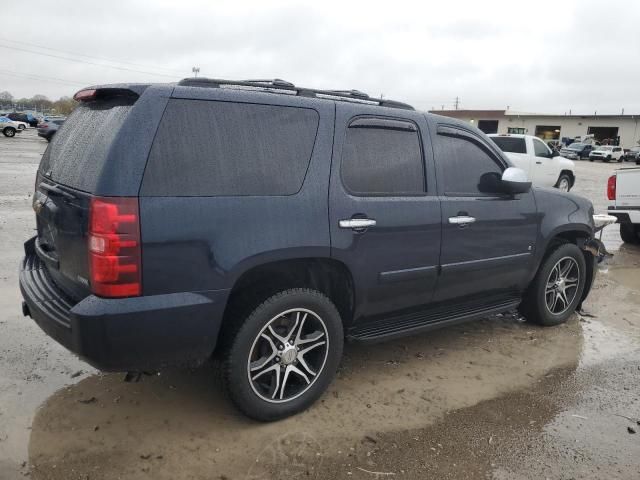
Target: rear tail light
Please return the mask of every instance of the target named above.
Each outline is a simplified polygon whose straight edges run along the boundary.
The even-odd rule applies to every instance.
[[[616,198],[616,175],[613,175],[609,177],[607,185],[607,196],[609,200],[615,200]]]
[[[104,297],[128,297],[141,295],[141,251],[139,206],[137,197],[93,197],[90,204],[88,242],[90,279],[91,290],[94,294]]]

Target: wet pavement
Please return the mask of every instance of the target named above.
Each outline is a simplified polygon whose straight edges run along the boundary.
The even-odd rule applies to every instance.
[[[602,239],[614,255],[601,269],[582,316],[575,315],[567,324],[552,328],[540,328],[521,321],[516,315],[505,315],[374,346],[348,345],[338,376],[322,399],[305,413],[276,423],[260,424],[239,416],[222,393],[219,369],[214,363],[195,370],[177,370],[143,378],[140,383],[123,383],[123,375],[98,373],[44,335],[32,321],[21,316],[16,274],[23,241],[31,235],[35,224],[30,206],[35,170],[46,143],[30,130],[13,139],[0,138],[0,298],[0,480],[30,477],[37,479],[125,479],[418,478],[486,478],[503,479],[640,478],[640,389],[637,385],[640,367],[640,249],[620,243],[617,225],[608,227]],[[576,192],[591,198],[599,212],[606,211],[605,181],[618,164],[578,162]]]

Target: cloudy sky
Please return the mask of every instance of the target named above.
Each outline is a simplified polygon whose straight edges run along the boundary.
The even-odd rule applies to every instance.
[[[570,109],[575,113],[640,113],[640,1],[511,1],[377,2],[240,1],[230,2],[177,0],[171,1],[7,1],[3,2],[0,26],[0,91],[7,90],[17,98],[41,93],[51,98],[68,95],[88,84],[119,82],[170,82],[191,75],[191,67],[199,66],[201,76],[224,78],[283,78],[300,85],[322,88],[358,89],[374,95],[406,101],[421,109],[452,108],[455,97],[460,97],[460,108],[506,108],[520,111],[562,113]]]

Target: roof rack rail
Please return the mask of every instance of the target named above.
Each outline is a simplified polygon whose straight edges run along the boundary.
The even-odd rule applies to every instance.
[[[386,107],[403,109],[414,110],[414,107],[408,104],[396,101],[371,97],[365,93],[358,90],[325,90],[297,87],[292,83],[278,78],[274,79],[233,80],[215,79],[203,77],[194,77],[192,78],[184,78],[178,82],[178,86],[187,86],[211,88],[223,88],[228,87],[256,89],[272,93],[286,93],[292,95],[308,97],[377,105]]]

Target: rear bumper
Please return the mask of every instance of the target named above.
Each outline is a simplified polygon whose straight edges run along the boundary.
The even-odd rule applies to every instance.
[[[48,335],[98,369],[109,371],[140,371],[155,370],[170,366],[199,364],[208,358],[214,350],[229,290],[220,290],[194,293],[188,292],[117,299],[106,299],[91,295],[77,303],[72,302],[52,281],[43,263],[34,252],[32,239],[25,244],[25,257],[22,261],[19,284],[24,299],[23,313],[33,318]]]
[[[617,223],[625,223],[640,224],[640,208],[636,209],[624,209],[624,207],[619,208],[613,207],[609,207],[607,213],[618,218]]]

